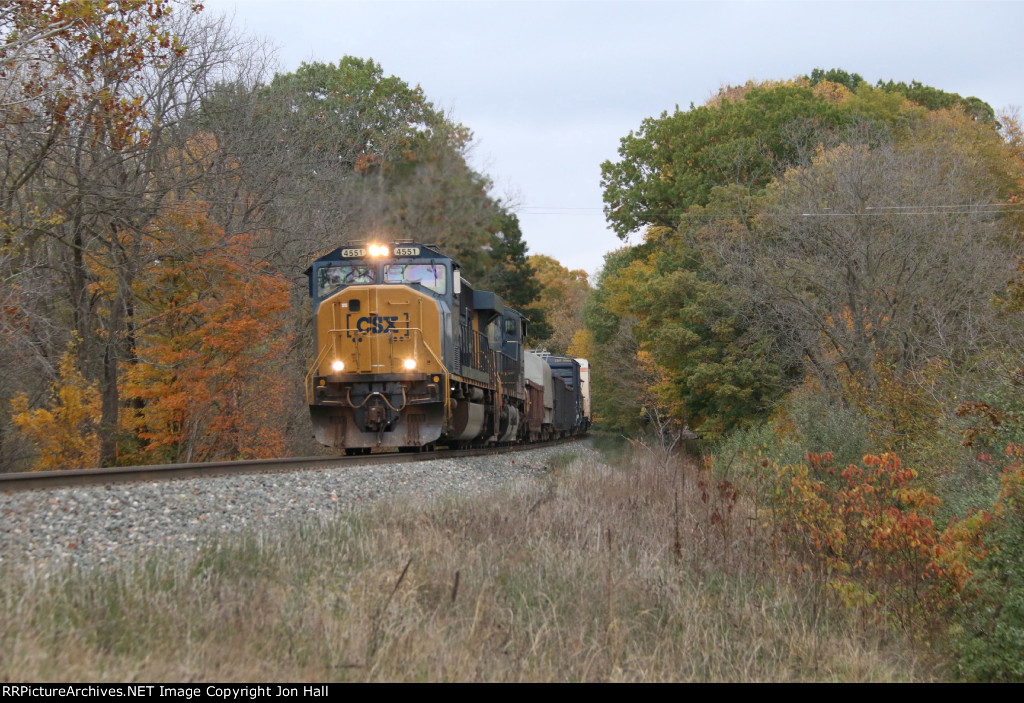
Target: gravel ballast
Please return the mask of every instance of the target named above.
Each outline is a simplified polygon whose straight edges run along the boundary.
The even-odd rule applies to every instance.
[[[162,547],[189,550],[213,535],[251,530],[267,531],[296,520],[314,518],[328,519],[340,511],[355,509],[370,502],[400,495],[432,500],[448,494],[477,495],[497,489],[515,480],[541,480],[550,474],[548,462],[553,455],[587,455],[594,451],[584,442],[488,456],[369,466],[349,466],[300,472],[75,488],[0,495],[0,566],[46,568],[72,563],[100,566]]]

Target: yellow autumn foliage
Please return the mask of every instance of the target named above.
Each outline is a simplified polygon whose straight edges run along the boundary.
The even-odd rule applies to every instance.
[[[59,365],[59,378],[53,383],[51,407],[30,410],[27,396],[22,392],[12,398],[13,422],[20,432],[29,439],[38,451],[38,456],[32,470],[37,471],[96,467],[99,462],[99,439],[95,429],[101,414],[101,397],[96,385],[87,382],[75,366],[73,350],[69,348],[62,356]]]

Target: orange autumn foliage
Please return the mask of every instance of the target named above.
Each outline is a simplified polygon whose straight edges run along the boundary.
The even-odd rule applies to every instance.
[[[802,569],[817,574],[842,603],[876,614],[910,630],[947,610],[969,576],[977,555],[974,519],[940,532],[932,520],[941,500],[925,489],[914,484],[917,472],[907,467],[894,454],[866,455],[859,466],[852,465],[840,470],[832,464],[832,453],[809,454],[805,463],[780,467],[777,494],[779,525]]]
[[[124,459],[132,461],[199,461],[280,456],[284,452],[283,415],[287,386],[282,369],[289,340],[283,315],[289,306],[289,284],[251,257],[253,238],[248,235],[226,236],[200,213],[174,210],[160,218],[153,242],[154,262],[135,284],[136,294],[143,303],[137,336],[137,362],[125,373],[125,395],[135,407],[124,410],[123,425],[139,439],[139,447]]]
[[[123,89],[149,66],[162,64],[184,55],[186,48],[181,38],[171,32],[169,18],[176,10],[185,15],[203,10],[200,0],[121,0],[115,3],[78,0],[19,0],[5,3],[0,18],[0,84],[6,124],[34,121],[41,114],[54,134],[70,125],[87,126],[116,150],[146,144],[151,136],[142,126],[146,112],[145,100]]]

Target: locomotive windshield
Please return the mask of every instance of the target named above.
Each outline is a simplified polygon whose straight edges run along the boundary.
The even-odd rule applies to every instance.
[[[374,283],[376,277],[374,267],[361,264],[348,265],[327,266],[319,269],[318,276],[318,296],[322,298],[342,286],[354,284],[367,284]]]
[[[368,261],[362,262],[327,264],[316,269],[316,286],[317,298],[323,299],[341,288],[349,285],[382,283],[387,284],[418,284],[438,295],[445,295],[447,286],[448,270],[444,263],[385,263],[381,271],[379,262]]]
[[[434,292],[443,295],[446,288],[446,267],[442,264],[415,263],[417,264],[386,264],[384,268],[383,283],[412,284],[417,283]]]

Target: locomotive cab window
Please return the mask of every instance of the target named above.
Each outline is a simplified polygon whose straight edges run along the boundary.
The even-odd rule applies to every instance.
[[[383,279],[384,283],[403,284],[418,284],[440,295],[445,294],[447,274],[446,267],[442,264],[433,264],[417,263],[415,264],[388,264],[384,265]]]
[[[501,336],[500,327],[497,321],[493,321],[487,324],[487,335],[490,346],[493,349],[500,349],[502,341]]]
[[[343,286],[357,284],[373,284],[376,277],[372,267],[360,264],[350,265],[326,266],[319,269],[317,283],[318,296],[322,298]]]

